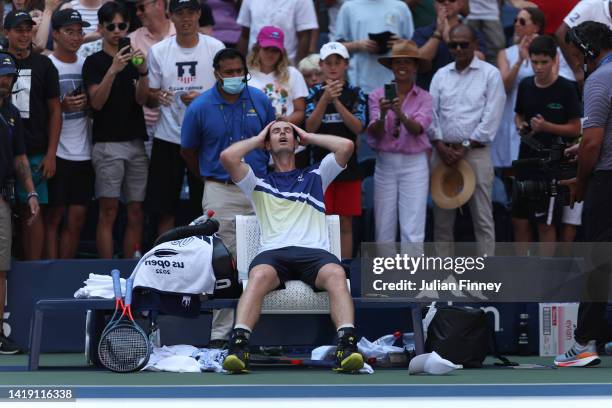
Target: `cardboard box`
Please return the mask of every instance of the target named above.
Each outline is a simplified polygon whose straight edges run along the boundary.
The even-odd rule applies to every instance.
[[[570,349],[574,342],[574,331],[576,327],[579,303],[539,303],[539,356],[555,356],[565,352]]]

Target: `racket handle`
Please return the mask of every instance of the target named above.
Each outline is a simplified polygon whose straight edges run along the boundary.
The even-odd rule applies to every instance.
[[[112,279],[114,292],[116,301],[117,300],[121,300],[122,298],[121,286],[120,281],[120,271],[114,268],[111,272]]]
[[[134,279],[135,278],[131,277],[127,279],[126,284],[125,307],[126,305],[126,307],[130,305],[131,305],[132,297],[132,291]]]

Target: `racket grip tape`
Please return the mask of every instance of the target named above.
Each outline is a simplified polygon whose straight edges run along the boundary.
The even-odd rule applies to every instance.
[[[120,279],[120,271],[114,268],[111,272],[112,279],[115,298],[117,300],[121,300],[122,298],[121,286]]]
[[[127,279],[126,284],[125,304],[126,306],[131,305],[132,297],[132,291],[134,280],[133,276]]]

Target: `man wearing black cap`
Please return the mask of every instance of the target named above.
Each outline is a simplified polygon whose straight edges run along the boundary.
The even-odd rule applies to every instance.
[[[45,254],[47,258],[71,258],[75,255],[81,230],[85,220],[88,202],[92,200],[94,176],[91,161],[91,146],[90,123],[87,112],[88,100],[82,84],[82,67],[85,59],[76,54],[84,39],[84,28],[91,24],[83,20],[81,14],[73,9],[56,10],[51,19],[53,39],[55,43],[54,52],[49,57],[59,73],[60,98],[62,109],[62,124],[57,154],[55,177],[49,180],[49,208],[45,223],[47,232]],[[67,209],[68,213],[61,236],[62,246],[58,247],[58,229]]]
[[[200,4],[198,0],[170,0],[170,18],[176,29],[176,36],[168,38],[154,45],[149,54],[150,85],[152,98],[156,105],[161,105],[160,117],[155,130],[148,179],[155,182],[148,183],[147,190],[146,206],[150,211],[158,216],[158,235],[174,227],[177,207],[185,173],[186,165],[180,154],[180,142],[181,128],[185,111],[192,100],[216,84],[212,60],[218,51],[224,48],[223,42],[199,33]],[[192,210],[201,213],[201,203],[203,192],[203,184],[197,174],[189,174],[189,188]]]
[[[11,230],[11,210],[9,204],[13,197],[12,175],[16,176],[19,181],[28,193],[28,223],[36,219],[39,211],[39,205],[32,180],[29,166],[25,151],[22,122],[18,111],[12,104],[9,97],[17,75],[17,70],[13,58],[7,54],[0,52],[0,354],[17,354],[20,350],[8,337],[9,333],[6,329],[3,321],[6,296],[6,276],[10,266],[12,228]],[[7,329],[11,327],[7,325]]]
[[[33,33],[32,28],[35,23],[28,12],[16,9],[7,14],[4,22],[5,34],[9,43],[8,51],[16,57],[16,66],[19,74],[13,90],[13,103],[19,111],[23,121],[25,146],[36,189],[32,194],[39,194],[40,204],[48,204],[47,180],[55,176],[56,166],[56,155],[61,125],[61,109],[59,97],[58,71],[47,57],[31,51]],[[22,239],[25,260],[37,260],[43,257],[45,230],[42,216],[37,218],[30,226],[24,221],[28,219],[29,209],[27,204],[30,196],[21,185],[17,185],[17,197],[21,205],[20,211],[22,216]]]

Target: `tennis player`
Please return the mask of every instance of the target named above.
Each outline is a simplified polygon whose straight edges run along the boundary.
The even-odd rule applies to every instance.
[[[251,332],[259,317],[264,296],[271,291],[284,288],[285,281],[299,279],[311,286],[315,291],[327,291],[330,299],[331,317],[337,328],[338,344],[336,355],[337,372],[353,372],[363,368],[363,356],[357,352],[354,322],[354,308],[346,280],[346,274],[338,259],[327,250],[329,246],[325,218],[324,192],[337,175],[345,168],[354,148],[353,141],[335,136],[307,133],[289,122],[275,121],[262,130],[258,136],[235,143],[221,153],[221,162],[235,183],[250,199],[261,227],[261,249],[250,265],[248,285],[239,302],[228,355],[223,364],[224,369],[234,373],[247,371],[249,364],[249,340]],[[294,152],[300,143],[324,148],[331,152],[322,161],[304,169],[296,169]],[[256,149],[267,149],[273,158],[275,171],[264,177],[255,174],[252,168],[243,160],[245,156]]]

